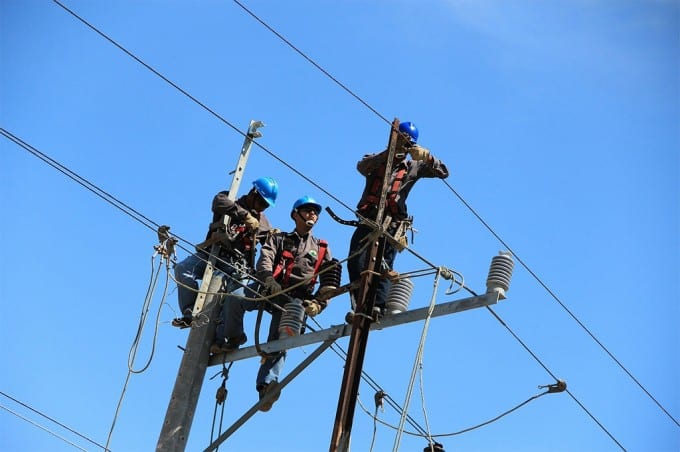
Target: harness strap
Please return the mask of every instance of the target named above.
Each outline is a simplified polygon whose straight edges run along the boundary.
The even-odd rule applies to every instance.
[[[385,168],[381,167],[374,176],[368,193],[364,196],[360,202],[359,210],[362,210],[373,205],[377,205],[379,202],[379,195]],[[398,209],[396,198],[401,184],[405,177],[406,169],[402,167],[396,173],[390,189],[387,194],[386,201],[386,205],[392,214],[396,216]]]

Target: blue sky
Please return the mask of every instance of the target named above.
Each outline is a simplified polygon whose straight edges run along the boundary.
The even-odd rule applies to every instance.
[[[420,142],[450,167],[450,185],[578,319],[675,418],[680,420],[679,307],[680,6],[677,1],[644,0],[502,1],[317,1],[271,2],[256,0],[243,3],[386,118],[415,121],[420,130]],[[1,241],[0,298],[4,312],[0,390],[104,445],[127,374],[127,362],[150,277],[155,232],[109,205],[3,136],[0,140]],[[213,193],[226,188],[244,137],[77,20],[53,1],[3,0],[0,4],[0,126],[193,244],[204,238]],[[361,155],[385,148],[390,126],[230,1],[67,1],[63,3],[243,132],[252,118],[266,123],[260,144],[347,205],[354,206],[364,185],[354,166]],[[671,451],[680,449],[680,427],[649,398],[524,267],[517,262],[508,297],[493,310],[626,450]],[[542,391],[536,388],[555,381],[485,308],[431,320],[424,354],[422,395],[418,384],[408,411],[423,427],[425,410],[432,434],[451,433],[489,420]],[[328,350],[288,387],[270,412],[258,414],[225,443],[223,450],[318,451],[329,447],[344,362]],[[621,449],[567,393],[547,395],[480,429],[439,440],[451,451],[600,451]],[[113,451],[145,451],[155,448],[188,333],[170,327],[177,306],[174,290],[161,307],[158,334],[154,338],[155,314],[161,305],[162,283],[154,298],[135,368],[141,368],[156,345],[148,371],[131,377],[110,442]],[[491,258],[505,247],[441,180],[423,180],[414,189],[408,202],[418,230],[413,249],[430,261],[462,273],[469,288],[482,293]],[[402,406],[422,329],[421,322],[370,334],[364,369]],[[348,219],[353,213],[256,146],[246,169],[246,184],[263,174],[279,179],[281,195],[269,218],[281,229],[291,229],[290,205],[307,193]],[[3,409],[0,413],[0,449],[8,451],[75,450],[71,446]],[[255,403],[256,360],[236,363],[229,374],[225,427]],[[206,379],[187,450],[201,450],[209,444],[217,380]],[[323,215],[315,230],[337,258],[345,258],[352,230]],[[0,403],[90,451],[98,448],[3,396]],[[370,450],[373,420],[357,407],[352,434],[352,450]],[[339,296],[319,319],[325,326],[342,323],[349,301]],[[432,277],[417,278],[411,307],[426,307],[432,295]],[[374,450],[392,450],[395,431],[379,425]],[[397,258],[396,269],[403,272],[427,267],[405,252]],[[290,370],[314,349],[307,347],[290,352],[286,370]],[[400,450],[422,450],[427,441],[406,435]],[[362,384],[359,398],[372,411],[373,390]],[[447,297],[444,283],[437,292],[438,303],[465,297],[462,293]],[[380,418],[396,426],[399,416],[387,406]],[[252,344],[254,313],[246,325]]]

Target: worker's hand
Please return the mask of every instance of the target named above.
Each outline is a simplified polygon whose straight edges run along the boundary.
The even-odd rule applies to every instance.
[[[430,151],[427,149],[418,145],[414,145],[407,149],[411,155],[412,159],[418,161],[424,161],[429,159],[430,155]]]
[[[333,296],[334,291],[336,291],[337,287],[333,286],[321,286],[315,295],[315,299],[320,300],[326,301],[327,300]]]
[[[247,213],[243,221],[249,229],[254,231],[258,230],[259,226],[259,221],[252,214],[248,213]]]
[[[321,305],[320,304],[317,300],[313,299],[311,300],[305,300],[304,299],[303,304],[305,311],[308,316],[313,317],[320,313],[322,309]]]
[[[275,280],[273,276],[267,276],[263,284],[264,288],[264,292],[268,295],[272,295],[281,292],[282,288],[280,284]]]

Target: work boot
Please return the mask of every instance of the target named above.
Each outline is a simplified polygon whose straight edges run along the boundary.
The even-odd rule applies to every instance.
[[[274,393],[269,401],[261,405],[259,409],[260,411],[265,412],[269,411],[280,396],[280,391],[278,382],[274,381],[274,382],[264,385],[263,385],[258,388],[259,398],[260,402],[264,399],[266,395],[270,393]]]
[[[182,317],[177,318],[173,319],[171,323],[173,327],[177,327],[183,329],[190,327],[193,320],[192,315],[192,309],[185,309]]]
[[[247,342],[247,337],[245,333],[242,333],[238,336],[226,339],[221,345],[221,351],[227,353],[233,351],[237,349],[242,345]]]
[[[224,339],[217,339],[211,345],[209,350],[211,354],[215,355],[221,353],[222,351],[222,345],[226,343],[225,342]]]

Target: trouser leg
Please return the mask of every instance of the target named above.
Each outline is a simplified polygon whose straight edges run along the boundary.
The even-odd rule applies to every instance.
[[[206,266],[206,262],[193,253],[177,264],[174,269],[175,277],[179,284],[177,289],[178,295],[178,303],[181,315],[185,315],[188,310],[189,314],[193,309],[199,287],[197,280],[202,279]]]
[[[256,380],[256,389],[260,389],[264,385],[277,381],[285,363],[287,352],[283,350],[264,360],[259,369]],[[267,342],[279,339],[279,327],[282,314],[280,310],[273,308],[272,313]],[[286,301],[284,297],[277,297],[271,300],[279,306],[284,306]]]

